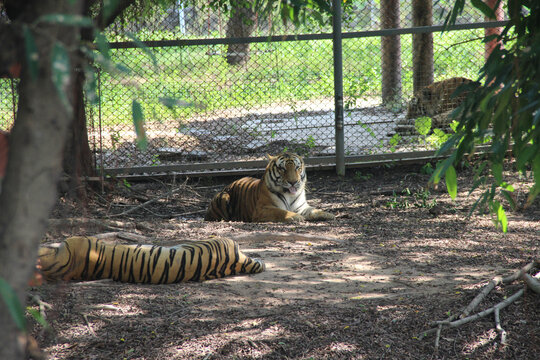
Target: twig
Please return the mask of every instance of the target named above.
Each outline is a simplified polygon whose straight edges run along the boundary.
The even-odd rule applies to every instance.
[[[180,190],[184,190],[184,187],[178,187],[178,188],[168,191],[167,193],[154,198],[141,204],[131,208],[121,213],[109,215],[109,216],[114,217],[123,216],[131,213],[139,209],[144,208],[149,205],[159,200],[170,196],[180,191]]]
[[[494,310],[494,314],[496,329],[499,332],[501,340],[501,345],[505,345],[506,343],[506,332],[502,327],[500,323],[500,309],[496,307]]]
[[[538,294],[540,294],[540,282],[535,278],[539,275],[538,274],[534,277],[528,274],[523,274],[522,278],[526,283],[529,288],[533,291]]]
[[[89,322],[86,314],[82,314],[83,318],[84,319],[88,329],[89,329],[89,331],[93,337],[97,337],[96,333],[94,331],[91,326]]]
[[[176,214],[172,214],[171,217],[175,218],[178,217],[192,215],[203,213],[204,213],[208,210],[205,209],[204,210],[200,210],[188,212]]]

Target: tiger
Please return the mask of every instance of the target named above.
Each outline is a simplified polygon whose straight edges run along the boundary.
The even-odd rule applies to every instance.
[[[423,88],[415,94],[408,104],[406,119],[411,119],[424,116],[433,117],[438,114],[444,113],[458,107],[468,95],[468,91],[462,91],[454,97],[454,93],[458,87],[464,84],[471,84],[473,80],[462,77],[455,77],[433,83]]]
[[[191,281],[201,282],[207,280],[242,274],[253,274],[263,272],[265,268],[265,264],[262,260],[248,257],[240,251],[237,243],[231,239],[218,237],[205,240],[187,242],[179,245],[170,247],[151,245],[117,244],[107,243],[94,237],[85,237],[78,236],[65,239],[62,243],[39,247],[38,257],[39,273],[45,280],[82,280],[80,281],[107,279],[129,283],[158,284],[167,284]]]
[[[306,200],[305,189],[307,179],[303,157],[290,152],[284,152],[276,156],[267,155],[268,162],[262,179],[250,177],[245,177],[235,181],[227,186],[212,199],[208,208],[204,220],[209,221],[221,221],[266,222],[300,222],[306,220],[313,221],[335,219],[333,214],[309,206]]]

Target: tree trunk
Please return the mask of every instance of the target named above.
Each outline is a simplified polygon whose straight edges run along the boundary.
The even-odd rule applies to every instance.
[[[85,80],[83,71],[77,71],[75,76],[73,93],[74,99],[74,105],[73,120],[70,127],[64,153],[63,169],[67,178],[66,190],[69,197],[76,199],[86,199],[86,188],[81,183],[82,178],[95,175],[94,163],[88,140],[88,134],[85,107],[85,99],[83,90]]]
[[[384,104],[393,104],[401,99],[402,90],[401,81],[401,48],[399,35],[394,35],[390,36],[384,36],[381,38],[382,52],[382,100]],[[400,16],[399,0],[381,0],[381,25],[382,29],[386,29],[399,28]]]
[[[249,37],[253,31],[255,26],[255,13],[251,8],[251,4],[246,0],[232,0],[231,3],[232,8],[230,17],[227,24],[226,37],[228,38]],[[249,43],[228,44],[226,59],[227,63],[231,65],[244,65],[249,59]]]
[[[34,79],[29,72],[29,67],[24,56],[19,87],[19,103],[16,120],[10,136],[10,148],[7,167],[0,199],[0,277],[9,282],[24,307],[26,287],[34,269],[38,246],[46,227],[49,214],[55,202],[57,194],[56,187],[62,167],[62,157],[66,135],[72,118],[62,103],[52,79],[50,59],[55,39],[59,40],[66,49],[77,48],[77,28],[35,22],[41,15],[56,13],[81,15],[80,2],[57,0],[26,0],[24,15],[17,20],[23,23],[32,24],[31,28],[38,52],[38,74]],[[0,308],[0,359],[25,359],[25,350],[17,341],[20,333],[6,307],[3,304]],[[63,86],[67,94],[72,94],[73,75]],[[21,33],[17,44],[24,44]]]
[[[433,83],[434,79],[433,48],[433,37],[432,33],[422,33],[418,34],[413,34],[413,90],[415,94],[424,87]],[[433,26],[432,13],[432,0],[413,0],[412,4],[413,26]]]

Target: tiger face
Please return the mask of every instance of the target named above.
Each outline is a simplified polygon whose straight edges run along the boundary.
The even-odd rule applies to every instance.
[[[269,162],[266,169],[267,175],[264,180],[271,191],[279,193],[288,194],[293,196],[300,192],[304,191],[306,182],[305,164],[302,158],[295,154],[285,152],[285,153],[275,156],[267,155]]]
[[[433,117],[434,116],[457,108],[467,96],[467,92],[464,91],[454,96],[455,91],[459,86],[473,82],[472,80],[461,77],[456,77],[433,83],[423,88],[415,94],[408,104],[406,119],[411,119],[423,116]]]

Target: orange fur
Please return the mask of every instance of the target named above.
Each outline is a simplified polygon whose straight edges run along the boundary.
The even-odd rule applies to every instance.
[[[230,239],[224,238],[214,238],[205,240],[188,242],[172,247],[166,247],[151,245],[141,245],[109,244],[92,237],[70,237],[60,244],[40,247],[38,261],[39,271],[46,279],[81,280],[111,279],[122,282],[159,284],[206,280],[241,274],[249,274],[262,272],[265,268],[264,261],[246,256],[240,251],[237,243]]]
[[[409,119],[425,116],[432,117],[456,108],[461,104],[468,94],[466,91],[461,92],[454,97],[454,93],[459,86],[473,82],[472,80],[461,77],[455,77],[441,81],[432,83],[432,84],[423,88],[415,94],[409,103],[406,118]]]
[[[244,177],[232,183],[214,197],[210,204],[205,217],[205,221],[219,221],[270,222],[293,222],[305,220],[327,220],[335,218],[332,214],[310,207],[305,200],[305,185],[306,181],[305,166],[302,158],[295,154],[285,152],[277,156],[269,156],[269,161],[262,179],[258,179],[251,177]]]

